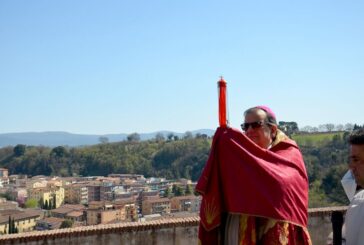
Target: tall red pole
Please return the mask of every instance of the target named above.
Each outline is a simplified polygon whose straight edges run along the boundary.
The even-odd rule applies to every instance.
[[[227,127],[228,122],[227,119],[227,84],[225,80],[224,80],[222,76],[218,82],[218,87],[219,105],[219,123],[220,127]]]

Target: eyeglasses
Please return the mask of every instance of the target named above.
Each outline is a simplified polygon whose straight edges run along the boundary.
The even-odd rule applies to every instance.
[[[252,129],[256,129],[261,127],[266,124],[268,123],[264,121],[255,121],[257,122],[245,123],[241,124],[241,127],[243,131],[248,131],[249,128],[252,127]]]

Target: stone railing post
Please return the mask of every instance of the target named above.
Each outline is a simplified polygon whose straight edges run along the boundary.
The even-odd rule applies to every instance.
[[[333,232],[333,245],[341,245],[342,243],[342,233],[343,217],[343,213],[339,211],[333,211],[331,215],[332,228]]]

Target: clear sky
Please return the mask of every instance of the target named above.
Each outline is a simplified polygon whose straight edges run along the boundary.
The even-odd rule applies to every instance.
[[[353,123],[364,124],[364,1],[315,0],[295,1],[267,1],[141,0],[117,0],[99,1],[85,0],[39,1],[1,0],[0,8],[0,133],[17,132],[63,131],[86,134],[127,133],[136,132],[143,133],[161,130],[171,130],[179,132],[204,128],[214,129],[218,126],[216,82],[222,74],[227,81],[230,119],[232,127],[238,127],[241,123],[243,111],[249,107],[260,104],[269,105],[276,113],[279,121],[296,121],[300,127],[308,125],[315,126],[326,123]]]

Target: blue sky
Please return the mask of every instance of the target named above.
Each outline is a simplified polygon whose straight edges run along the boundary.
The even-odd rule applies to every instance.
[[[279,121],[296,121],[300,127],[307,125],[315,126],[326,123],[364,123],[363,95],[364,89],[364,3],[360,1],[211,1],[173,1],[169,0],[111,1],[7,1],[0,1],[0,133],[15,132],[65,131],[75,133],[91,134],[150,132],[161,130],[171,130],[179,132],[204,128],[214,129],[218,126],[216,82],[222,74],[228,82],[228,96],[230,120],[233,127],[238,127],[241,123],[243,111],[252,106],[262,104],[268,105],[276,112]]]

